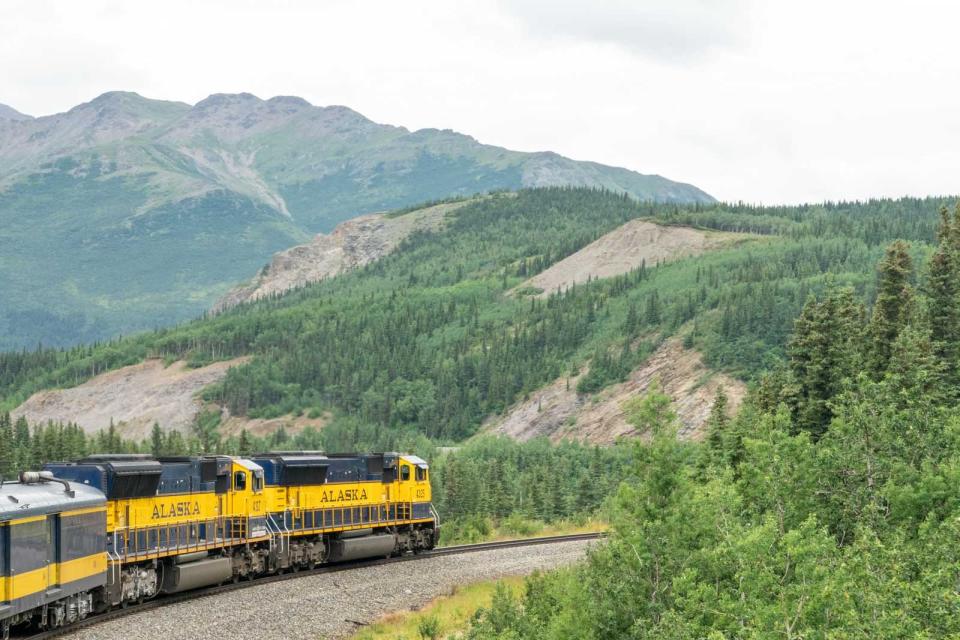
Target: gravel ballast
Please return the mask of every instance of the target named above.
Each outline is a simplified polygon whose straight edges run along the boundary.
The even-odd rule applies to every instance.
[[[308,639],[312,640],[345,638],[357,630],[360,623],[370,623],[386,613],[420,608],[437,596],[449,594],[455,586],[556,568],[580,560],[593,541],[573,541],[475,552],[358,569],[267,584],[181,603],[103,623],[65,636],[74,640],[116,640],[149,639],[220,640],[231,637],[272,637],[287,640]]]

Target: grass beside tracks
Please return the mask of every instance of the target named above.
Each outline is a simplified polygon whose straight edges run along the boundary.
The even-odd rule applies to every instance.
[[[480,582],[456,588],[452,594],[436,598],[420,610],[392,613],[357,632],[350,640],[417,640],[424,638],[431,640],[454,637],[457,632],[465,630],[469,622],[478,609],[489,606],[498,583],[506,584],[516,594],[520,594],[525,580],[521,575],[497,580]]]

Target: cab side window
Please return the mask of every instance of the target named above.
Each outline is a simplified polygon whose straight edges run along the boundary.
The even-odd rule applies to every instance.
[[[401,481],[410,481],[410,467],[407,465],[403,465],[401,469]]]
[[[423,468],[418,466],[415,471],[416,481],[421,482],[426,480],[426,470]]]
[[[242,491],[246,489],[246,473],[239,471],[235,473],[234,480],[234,489],[237,491]]]

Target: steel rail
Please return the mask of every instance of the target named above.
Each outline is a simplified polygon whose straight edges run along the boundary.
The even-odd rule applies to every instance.
[[[242,589],[306,577],[443,556],[518,547],[593,540],[605,537],[605,533],[578,534],[507,540],[436,548],[429,551],[395,557],[367,559],[324,565],[311,570],[289,570],[285,573],[266,575],[239,582],[201,588],[182,593],[158,596],[148,601],[110,610],[58,628],[28,635],[11,635],[11,640],[48,640],[130,615],[149,611],[199,598],[210,597]]]

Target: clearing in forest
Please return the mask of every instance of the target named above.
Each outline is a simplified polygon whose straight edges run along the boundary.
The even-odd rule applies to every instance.
[[[47,390],[36,393],[12,412],[14,418],[24,415],[31,424],[44,424],[48,422],[78,423],[89,434],[107,429],[112,420],[122,438],[141,440],[149,437],[153,423],[157,422],[166,430],[175,429],[186,433],[204,404],[198,395],[203,388],[222,379],[230,367],[243,363],[248,358],[238,358],[191,369],[181,360],[167,366],[161,359],[151,359],[144,362],[101,374],[74,388]]]
[[[630,272],[645,263],[648,268],[656,264],[696,255],[755,237],[748,234],[729,233],[703,230],[686,227],[662,225],[637,219],[629,222],[599,238],[582,249],[560,261],[520,285],[515,290],[543,290],[539,295],[545,296],[591,279],[607,278]]]

